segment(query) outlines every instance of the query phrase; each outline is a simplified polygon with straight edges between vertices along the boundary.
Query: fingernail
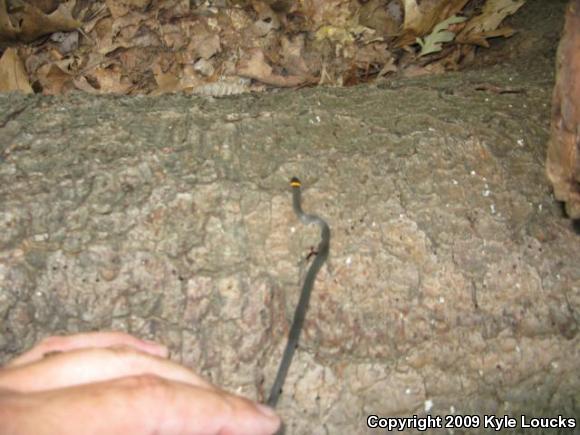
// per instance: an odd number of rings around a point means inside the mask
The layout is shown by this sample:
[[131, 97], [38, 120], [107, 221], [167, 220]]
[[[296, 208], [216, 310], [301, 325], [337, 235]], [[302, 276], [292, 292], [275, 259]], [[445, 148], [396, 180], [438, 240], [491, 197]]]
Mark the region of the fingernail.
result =
[[262, 404], [257, 403], [256, 406], [260, 413], [269, 418], [277, 417], [277, 415], [274, 410], [270, 407]]

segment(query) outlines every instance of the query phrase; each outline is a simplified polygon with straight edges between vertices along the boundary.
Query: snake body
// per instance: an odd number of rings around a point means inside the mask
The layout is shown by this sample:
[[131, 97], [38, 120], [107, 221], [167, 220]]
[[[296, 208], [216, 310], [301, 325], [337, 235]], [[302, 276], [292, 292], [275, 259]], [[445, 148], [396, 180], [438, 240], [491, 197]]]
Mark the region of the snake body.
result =
[[331, 233], [328, 224], [318, 216], [304, 213], [301, 204], [301, 183], [299, 179], [295, 177], [289, 182], [292, 188], [293, 198], [293, 210], [302, 223], [307, 225], [312, 224], [317, 224], [321, 229], [321, 240], [318, 246], [315, 258], [306, 275], [302, 288], [299, 301], [295, 310], [293, 320], [284, 352], [274, 383], [271, 389], [267, 404], [272, 407], [276, 406], [278, 400], [295, 351], [298, 346], [299, 339], [315, 280], [318, 273], [327, 259], [329, 251]]

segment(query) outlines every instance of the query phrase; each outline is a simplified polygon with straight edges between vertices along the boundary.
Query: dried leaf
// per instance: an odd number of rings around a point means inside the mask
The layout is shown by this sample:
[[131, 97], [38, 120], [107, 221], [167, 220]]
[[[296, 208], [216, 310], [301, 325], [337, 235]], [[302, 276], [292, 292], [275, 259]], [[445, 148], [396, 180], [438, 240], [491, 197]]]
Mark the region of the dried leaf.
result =
[[59, 31], [65, 32], [75, 30], [81, 26], [80, 22], [72, 17], [72, 10], [75, 5], [75, 1], [60, 4], [58, 8], [49, 14], [46, 14], [39, 9], [27, 3], [22, 3], [22, 7], [12, 14], [8, 14], [5, 0], [0, 0], [0, 42], [17, 40], [27, 42], [32, 41], [40, 36]]
[[96, 68], [92, 73], [93, 77], [96, 79], [101, 93], [125, 94], [130, 90], [132, 86], [123, 76], [122, 71], [118, 68], [113, 66], [108, 68]]
[[401, 47], [416, 43], [416, 38], [421, 37], [430, 33], [434, 29], [435, 25], [460, 12], [469, 0], [423, 0], [419, 5], [416, 0], [404, 0], [405, 18], [403, 25], [403, 33], [397, 41], [396, 46]]
[[5, 42], [12, 41], [17, 39], [17, 29], [13, 27], [8, 14], [6, 0], [0, 0], [0, 42]]
[[392, 59], [392, 54], [388, 49], [388, 45], [383, 42], [374, 42], [361, 47], [356, 51], [353, 59], [357, 67], [361, 68], [365, 68], [369, 65], [385, 65], [390, 63]]
[[403, 29], [407, 32], [414, 32], [418, 37], [431, 32], [435, 25], [460, 12], [466, 4], [468, 0], [423, 0], [419, 6], [416, 0], [403, 0], [405, 14], [405, 18], [403, 24]]
[[44, 65], [38, 69], [37, 75], [43, 89], [43, 94], [48, 95], [56, 95], [63, 94], [75, 88], [72, 75], [67, 70], [71, 60], [66, 60]]
[[319, 28], [315, 35], [315, 39], [320, 41], [321, 40], [328, 39], [329, 41], [337, 43], [343, 45], [354, 42], [354, 37], [348, 29], [342, 27], [338, 27], [330, 25], [326, 25]]
[[332, 25], [341, 28], [347, 27], [352, 19], [353, 11], [349, 6], [353, 3], [349, 0], [301, 0], [302, 9], [302, 13], [307, 16], [313, 25], [313, 29], [316, 29], [323, 25]]
[[172, 93], [183, 89], [180, 83], [180, 79], [178, 75], [175, 71], [171, 70], [164, 72], [160, 64], [156, 63], [158, 64], [153, 65], [152, 70], [156, 80], [158, 87], [154, 94]]
[[282, 66], [292, 74], [305, 76], [310, 74], [309, 69], [304, 59], [303, 53], [305, 44], [305, 39], [303, 34], [295, 36], [291, 41], [288, 37], [284, 36], [283, 35], [281, 43], [282, 45], [281, 50]]
[[[31, 47], [19, 50], [31, 82], [41, 82], [46, 93], [57, 93], [76, 88], [92, 93], [117, 92], [199, 92], [226, 96], [250, 85], [252, 80], [273, 86], [290, 87], [313, 83], [352, 84], [398, 70], [403, 71], [415, 63], [421, 67], [412, 74], [426, 72], [411, 46], [420, 38], [422, 56], [439, 51], [443, 42], [450, 41], [464, 24], [446, 26], [447, 20], [462, 11], [468, 2], [473, 5], [483, 4], [485, 0], [239, 0], [228, 2], [199, 1], [177, 0], [101, 0], [97, 2], [69, 0], [53, 13], [64, 10], [62, 6], [76, 4], [75, 16], [82, 17], [83, 29], [78, 32], [58, 31]], [[17, 40], [33, 14], [44, 17], [62, 0], [0, 0], [0, 37], [8, 35]], [[465, 50], [475, 50], [474, 43], [485, 44], [488, 37], [511, 35], [512, 29], [499, 26], [490, 30], [482, 26], [468, 35], [473, 44], [458, 46], [428, 60], [438, 62], [438, 68], [457, 68]], [[27, 6], [7, 12], [7, 3]], [[238, 83], [240, 76], [247, 78], [243, 86]], [[42, 32], [51, 31], [50, 26], [43, 26]], [[392, 51], [397, 47], [405, 47], [404, 51]], [[499, 0], [486, 0], [497, 5]], [[459, 15], [470, 16], [469, 10]]]
[[364, 26], [377, 30], [382, 35], [395, 35], [399, 33], [403, 20], [403, 15], [402, 4], [397, 1], [377, 0], [371, 0], [362, 4], [359, 13], [359, 23]]
[[24, 65], [15, 48], [7, 48], [0, 60], [0, 92], [6, 92], [17, 91], [29, 94], [33, 92], [28, 80]]
[[404, 21], [403, 26], [405, 30], [412, 29], [416, 30], [422, 27], [421, 25], [424, 20], [424, 14], [420, 10], [416, 0], [403, 0], [404, 10]]
[[271, 9], [269, 5], [264, 2], [260, 1], [254, 1], [252, 5], [258, 16], [254, 24], [254, 30], [256, 34], [261, 37], [267, 35], [270, 31], [279, 29], [281, 25], [280, 26], [280, 21], [276, 13]]
[[498, 29], [503, 20], [508, 16], [516, 12], [525, 2], [525, 0], [487, 0], [484, 6], [481, 14], [471, 19], [457, 36], [456, 41], [462, 43], [468, 43], [485, 46], [489, 46], [487, 38], [502, 36], [510, 36], [514, 32], [509, 28]]
[[421, 50], [418, 56], [424, 56], [433, 53], [441, 51], [443, 43], [450, 42], [455, 38], [455, 33], [447, 30], [450, 25], [456, 24], [464, 22], [467, 18], [454, 15], [436, 25], [432, 33], [425, 38], [417, 38], [417, 43], [421, 46]]
[[50, 40], [58, 44], [57, 48], [59, 52], [63, 55], [69, 54], [78, 48], [79, 42], [79, 32], [56, 32], [51, 35]]
[[209, 59], [210, 58], [220, 51], [221, 47], [219, 34], [214, 33], [207, 31], [204, 32], [196, 33], [192, 38], [188, 46], [188, 50], [196, 54], [195, 55], [205, 59]]
[[114, 19], [124, 16], [131, 10], [144, 11], [151, 2], [151, 0], [106, 0], [106, 5]]
[[293, 76], [284, 76], [273, 73], [272, 67], [266, 62], [264, 54], [261, 49], [252, 49], [250, 52], [250, 58], [243, 59], [239, 64], [237, 68], [237, 74], [242, 77], [254, 79], [266, 84], [279, 87], [293, 87], [302, 85], [308, 82], [310, 79], [309, 77]]
[[76, 88], [79, 90], [95, 95], [100, 93], [101, 92], [90, 84], [85, 76], [81, 76], [72, 80]]

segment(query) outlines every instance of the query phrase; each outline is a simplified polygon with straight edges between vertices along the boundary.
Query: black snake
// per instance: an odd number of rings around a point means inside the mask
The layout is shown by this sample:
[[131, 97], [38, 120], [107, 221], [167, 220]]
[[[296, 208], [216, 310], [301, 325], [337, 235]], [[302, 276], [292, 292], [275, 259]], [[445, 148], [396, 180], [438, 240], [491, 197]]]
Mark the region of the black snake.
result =
[[278, 400], [296, 348], [297, 348], [301, 331], [303, 326], [310, 297], [316, 277], [328, 257], [331, 233], [328, 224], [318, 216], [304, 213], [301, 206], [301, 183], [299, 179], [295, 177], [290, 180], [293, 194], [293, 208], [295, 213], [302, 223], [307, 224], [316, 224], [320, 226], [321, 230], [321, 240], [317, 249], [315, 258], [308, 271], [305, 277], [299, 301], [295, 310], [294, 317], [289, 334], [288, 339], [278, 371], [267, 401], [267, 405], [275, 407]]

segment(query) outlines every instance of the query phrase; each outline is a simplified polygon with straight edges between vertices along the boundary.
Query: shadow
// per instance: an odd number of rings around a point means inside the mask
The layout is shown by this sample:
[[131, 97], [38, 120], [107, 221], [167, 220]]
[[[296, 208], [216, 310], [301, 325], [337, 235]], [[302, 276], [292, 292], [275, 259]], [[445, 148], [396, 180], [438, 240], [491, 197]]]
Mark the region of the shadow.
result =
[[573, 220], [572, 221], [572, 227], [574, 231], [577, 235], [580, 235], [580, 219], [575, 219]]

